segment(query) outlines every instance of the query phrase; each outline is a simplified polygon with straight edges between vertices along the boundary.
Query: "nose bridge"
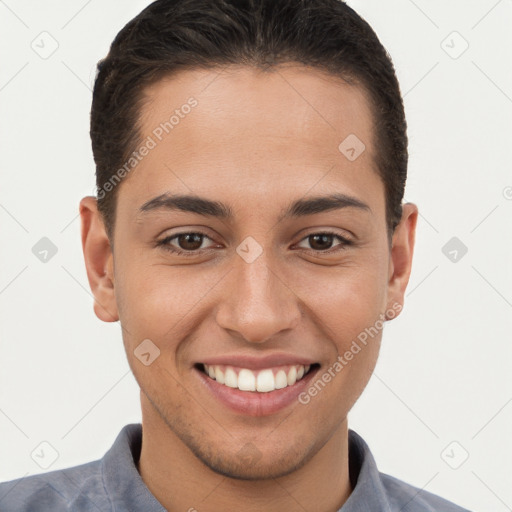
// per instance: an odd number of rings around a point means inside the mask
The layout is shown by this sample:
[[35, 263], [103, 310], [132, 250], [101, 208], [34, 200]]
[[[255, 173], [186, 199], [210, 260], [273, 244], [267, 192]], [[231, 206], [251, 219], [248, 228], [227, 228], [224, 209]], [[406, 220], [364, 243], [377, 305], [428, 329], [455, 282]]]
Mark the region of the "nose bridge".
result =
[[300, 317], [300, 311], [295, 294], [290, 290], [275, 261], [270, 250], [263, 250], [262, 246], [257, 247], [255, 240], [246, 240], [246, 246], [243, 241], [238, 248], [233, 270], [230, 274], [230, 285], [219, 310], [217, 320], [220, 326], [229, 330], [236, 331], [248, 341], [255, 343], [262, 343], [281, 331], [293, 327]]

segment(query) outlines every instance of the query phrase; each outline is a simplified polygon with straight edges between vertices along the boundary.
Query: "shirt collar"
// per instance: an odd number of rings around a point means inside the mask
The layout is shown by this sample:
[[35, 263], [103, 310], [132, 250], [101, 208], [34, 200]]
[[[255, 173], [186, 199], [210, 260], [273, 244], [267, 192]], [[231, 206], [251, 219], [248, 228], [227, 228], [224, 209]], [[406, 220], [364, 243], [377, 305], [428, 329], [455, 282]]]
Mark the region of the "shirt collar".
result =
[[140, 476], [136, 466], [140, 456], [142, 440], [142, 427], [140, 423], [126, 425], [121, 431], [112, 446], [102, 459], [102, 472], [105, 488], [113, 505], [112, 509], [118, 512], [133, 512], [137, 511], [152, 512], [167, 512], [149, 490]]
[[[141, 478], [136, 466], [140, 456], [142, 439], [142, 426], [139, 422], [127, 425], [122, 429], [111, 448], [102, 459], [102, 471], [104, 484], [116, 512], [140, 511], [149, 512], [167, 512], [149, 490]], [[348, 499], [338, 512], [392, 512], [374, 459], [365, 441], [353, 430], [349, 430], [349, 468], [351, 484], [353, 490]]]
[[387, 498], [387, 493], [381, 481], [380, 474], [373, 456], [366, 442], [354, 431], [349, 429], [349, 470], [351, 485], [353, 490], [348, 499], [338, 512], [366, 512], [370, 510], [373, 512], [391, 512], [391, 507]]

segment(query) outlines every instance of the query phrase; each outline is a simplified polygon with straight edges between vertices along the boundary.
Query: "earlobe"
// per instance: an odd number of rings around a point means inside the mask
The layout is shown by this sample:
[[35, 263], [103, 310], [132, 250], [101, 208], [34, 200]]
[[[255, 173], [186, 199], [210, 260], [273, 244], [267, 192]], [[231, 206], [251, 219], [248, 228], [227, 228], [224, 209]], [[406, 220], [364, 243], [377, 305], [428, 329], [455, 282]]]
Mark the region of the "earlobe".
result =
[[405, 292], [409, 279], [412, 267], [418, 211], [417, 205], [411, 203], [407, 203], [403, 205], [402, 218], [393, 235], [389, 271], [389, 275], [387, 299], [387, 309], [400, 312], [403, 306]]
[[114, 290], [113, 254], [103, 221], [97, 207], [97, 201], [95, 197], [87, 196], [80, 200], [81, 234], [82, 246], [88, 279], [94, 298], [94, 312], [99, 319], [106, 322], [113, 322], [119, 320], [117, 305]]

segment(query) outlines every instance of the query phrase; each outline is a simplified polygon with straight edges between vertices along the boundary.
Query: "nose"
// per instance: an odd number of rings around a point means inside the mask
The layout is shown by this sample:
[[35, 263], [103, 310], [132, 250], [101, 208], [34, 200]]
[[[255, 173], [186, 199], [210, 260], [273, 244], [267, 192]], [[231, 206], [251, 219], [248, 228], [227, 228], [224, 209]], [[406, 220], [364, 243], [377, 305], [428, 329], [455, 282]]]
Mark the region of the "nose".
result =
[[235, 268], [229, 273], [224, 299], [217, 311], [217, 322], [220, 327], [237, 334], [248, 342], [261, 344], [273, 338], [282, 331], [292, 329], [297, 326], [302, 314], [300, 306], [301, 300], [291, 288], [279, 266], [271, 261], [266, 250], [257, 259], [249, 263], [236, 255]]

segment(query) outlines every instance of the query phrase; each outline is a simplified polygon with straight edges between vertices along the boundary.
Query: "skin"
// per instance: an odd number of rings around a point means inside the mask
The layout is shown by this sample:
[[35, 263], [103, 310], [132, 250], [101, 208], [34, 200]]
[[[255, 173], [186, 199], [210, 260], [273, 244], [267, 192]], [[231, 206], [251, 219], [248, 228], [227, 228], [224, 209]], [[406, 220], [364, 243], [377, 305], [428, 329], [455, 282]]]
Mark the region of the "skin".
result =
[[[418, 209], [413, 203], [403, 204], [403, 216], [389, 243], [386, 226], [384, 186], [375, 169], [371, 111], [363, 90], [317, 70], [291, 64], [264, 72], [248, 67], [183, 71], [148, 88], [141, 118], [143, 139], [192, 96], [199, 102], [119, 185], [113, 251], [93, 196], [83, 198], [80, 204], [83, 250], [96, 313], [102, 321], [120, 321], [128, 360], [141, 389], [143, 440], [138, 470], [149, 489], [169, 512], [196, 509], [203, 512], [225, 510], [270, 511], [337, 511], [350, 495], [347, 414], [369, 381], [377, 360], [382, 330], [306, 405], [295, 403], [272, 415], [256, 417], [238, 414], [227, 408], [201, 386], [193, 365], [214, 355], [289, 353], [320, 363], [319, 377], [346, 351], [361, 332], [403, 301], [411, 269]], [[193, 194], [224, 203], [233, 210], [233, 219], [220, 219], [183, 211], [164, 210], [139, 213], [139, 206], [164, 193]], [[296, 199], [336, 193], [348, 194], [367, 204], [369, 210], [347, 207], [301, 217], [278, 220], [285, 208]], [[205, 233], [199, 253], [191, 257], [175, 255], [155, 243], [175, 233]], [[364, 142], [366, 149], [355, 161], [349, 161], [337, 148], [351, 132]], [[160, 349], [160, 356], [147, 367], [134, 356], [134, 349], [147, 338]], [[235, 250], [250, 235], [264, 250], [257, 259], [248, 264]], [[309, 236], [329, 229], [354, 242], [345, 246], [334, 236], [323, 246]], [[252, 451], [252, 463], [247, 463], [248, 445]], [[179, 238], [168, 243], [179, 248]], [[182, 240], [181, 249], [191, 247]]]

